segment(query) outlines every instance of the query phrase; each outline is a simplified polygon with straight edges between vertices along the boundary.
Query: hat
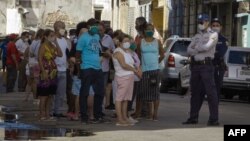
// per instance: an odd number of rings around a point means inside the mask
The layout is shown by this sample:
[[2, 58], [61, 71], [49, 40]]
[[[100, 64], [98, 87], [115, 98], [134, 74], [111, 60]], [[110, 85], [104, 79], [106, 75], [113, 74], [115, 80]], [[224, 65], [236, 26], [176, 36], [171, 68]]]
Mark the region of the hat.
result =
[[13, 33], [9, 35], [8, 34], [8, 39], [11, 39], [12, 40], [17, 38], [18, 36], [19, 35]]
[[217, 18], [213, 18], [215, 19], [212, 19], [211, 23], [218, 22], [220, 25], [221, 23], [221, 21]]
[[198, 17], [198, 21], [209, 21], [209, 15], [205, 14], [199, 14]]

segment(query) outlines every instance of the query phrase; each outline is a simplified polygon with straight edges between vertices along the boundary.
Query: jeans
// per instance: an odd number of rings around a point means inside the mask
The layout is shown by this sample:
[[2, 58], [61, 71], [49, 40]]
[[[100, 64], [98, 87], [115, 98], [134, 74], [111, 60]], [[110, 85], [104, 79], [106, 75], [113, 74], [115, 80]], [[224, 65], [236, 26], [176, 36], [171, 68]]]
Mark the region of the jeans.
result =
[[24, 92], [26, 88], [27, 82], [26, 71], [26, 67], [27, 61], [23, 59], [20, 64], [19, 68], [18, 83], [18, 88], [19, 92]]
[[13, 92], [15, 85], [15, 84], [17, 77], [17, 70], [15, 66], [13, 65], [7, 65], [7, 79], [6, 92]]
[[80, 105], [81, 119], [84, 121], [88, 120], [87, 107], [87, 99], [89, 95], [90, 86], [92, 86], [95, 94], [94, 99], [94, 115], [96, 119], [101, 118], [102, 118], [102, 107], [104, 95], [104, 83], [102, 70], [92, 69], [82, 69], [80, 74], [81, 80], [80, 99]]
[[56, 114], [60, 114], [62, 111], [62, 109], [59, 109], [63, 107], [63, 103], [66, 97], [66, 71], [65, 72], [61, 72], [59, 71], [57, 75], [57, 86], [56, 95], [54, 96], [53, 111]]

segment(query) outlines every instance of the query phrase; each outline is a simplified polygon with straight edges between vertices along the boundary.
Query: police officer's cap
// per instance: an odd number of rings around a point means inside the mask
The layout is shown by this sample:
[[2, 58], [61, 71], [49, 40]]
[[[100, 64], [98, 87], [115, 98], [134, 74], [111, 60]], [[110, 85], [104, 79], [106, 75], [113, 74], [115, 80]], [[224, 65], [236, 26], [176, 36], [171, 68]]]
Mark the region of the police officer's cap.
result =
[[198, 18], [197, 20], [200, 22], [201, 21], [209, 21], [209, 15], [207, 14], [200, 14], [199, 13]]
[[221, 21], [217, 18], [213, 18], [215, 19], [212, 19], [211, 23], [217, 22], [217, 23], [221, 24]]

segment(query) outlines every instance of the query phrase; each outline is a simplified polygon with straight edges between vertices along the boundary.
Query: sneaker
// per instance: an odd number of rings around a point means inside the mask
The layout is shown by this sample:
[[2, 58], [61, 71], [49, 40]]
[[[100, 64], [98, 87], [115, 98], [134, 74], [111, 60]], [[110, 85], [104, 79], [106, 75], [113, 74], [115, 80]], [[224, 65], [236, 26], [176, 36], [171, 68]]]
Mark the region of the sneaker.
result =
[[89, 124], [88, 120], [81, 119], [81, 124], [85, 125]]
[[111, 123], [111, 120], [103, 118], [100, 118], [98, 119], [100, 123]]
[[138, 120], [134, 119], [131, 117], [129, 117], [129, 122], [131, 123], [135, 123], [133, 124], [140, 122]]
[[101, 123], [99, 119], [89, 119], [89, 123], [92, 124], [96, 124]]

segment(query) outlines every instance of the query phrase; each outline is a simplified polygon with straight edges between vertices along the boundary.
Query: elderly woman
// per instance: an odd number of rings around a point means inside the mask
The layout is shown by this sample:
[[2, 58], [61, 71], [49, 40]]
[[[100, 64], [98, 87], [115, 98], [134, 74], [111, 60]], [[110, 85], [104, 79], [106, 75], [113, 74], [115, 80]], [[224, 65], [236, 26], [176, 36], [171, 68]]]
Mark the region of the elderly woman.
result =
[[51, 103], [51, 96], [56, 94], [57, 84], [57, 67], [54, 60], [57, 56], [60, 57], [62, 56], [62, 52], [56, 40], [56, 36], [53, 30], [47, 29], [44, 33], [44, 37], [42, 41], [41, 46], [39, 49], [38, 58], [39, 65], [41, 70], [40, 79], [37, 88], [37, 93], [40, 99], [40, 120], [50, 120], [53, 118], [49, 116], [49, 112]]
[[135, 63], [129, 50], [130, 46], [130, 37], [126, 35], [125, 35], [118, 40], [122, 43], [119, 47], [115, 49], [113, 56], [113, 60], [115, 71], [115, 80], [117, 85], [116, 98], [115, 104], [117, 117], [117, 126], [124, 126], [133, 125], [134, 123], [128, 118], [127, 113], [128, 101], [132, 100], [133, 89], [134, 81], [134, 74], [138, 75], [140, 78], [141, 74], [141, 73], [138, 68], [135, 67]]

